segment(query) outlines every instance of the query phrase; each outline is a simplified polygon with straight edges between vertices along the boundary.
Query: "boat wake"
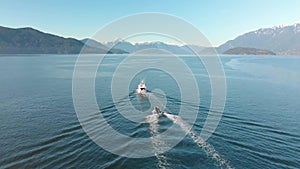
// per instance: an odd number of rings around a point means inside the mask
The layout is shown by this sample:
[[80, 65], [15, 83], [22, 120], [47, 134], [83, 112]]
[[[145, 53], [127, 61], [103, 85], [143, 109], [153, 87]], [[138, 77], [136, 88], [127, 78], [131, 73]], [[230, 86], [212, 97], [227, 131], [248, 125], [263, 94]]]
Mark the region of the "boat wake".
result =
[[159, 119], [160, 115], [155, 113], [153, 110], [152, 114], [153, 112], [153, 114], [146, 117], [146, 122], [148, 122], [150, 126], [150, 131], [152, 136], [151, 139], [153, 147], [154, 150], [153, 150], [156, 157], [158, 161], [158, 165], [157, 163], [158, 168], [163, 168], [163, 169], [171, 165], [167, 162], [167, 157], [162, 154], [163, 152], [163, 147], [167, 146], [166, 145], [166, 143], [160, 138], [158, 130], [159, 124]]
[[198, 135], [193, 131], [188, 129], [191, 129], [191, 125], [190, 125], [183, 120], [180, 116], [174, 115], [164, 112], [163, 114], [172, 121], [176, 124], [180, 126], [187, 135], [189, 135], [198, 146], [203, 149], [207, 156], [214, 160], [214, 161], [218, 167], [229, 169], [233, 169], [233, 167], [229, 165], [229, 161], [228, 161], [220, 156], [220, 154], [216, 151], [212, 145], [205, 141]]
[[152, 115], [146, 116], [146, 122], [148, 122], [150, 126], [150, 130], [152, 135], [152, 138], [151, 136], [155, 156], [158, 160], [158, 168], [165, 168], [169, 166], [166, 156], [163, 155], [163, 148], [166, 144], [159, 136], [158, 128], [159, 126], [159, 117], [164, 116], [171, 120], [174, 123], [180, 126], [183, 131], [189, 136], [190, 136], [195, 143], [204, 151], [206, 155], [214, 161], [215, 165], [219, 167], [228, 169], [232, 169], [233, 167], [229, 165], [229, 161], [221, 157], [221, 155], [216, 151], [212, 145], [207, 142], [202, 138], [198, 134], [191, 130], [192, 126], [185, 121], [179, 116], [160, 111], [165, 109], [165, 106], [167, 101], [166, 97], [162, 91], [151, 93], [147, 93], [147, 96], [149, 99], [153, 108]]

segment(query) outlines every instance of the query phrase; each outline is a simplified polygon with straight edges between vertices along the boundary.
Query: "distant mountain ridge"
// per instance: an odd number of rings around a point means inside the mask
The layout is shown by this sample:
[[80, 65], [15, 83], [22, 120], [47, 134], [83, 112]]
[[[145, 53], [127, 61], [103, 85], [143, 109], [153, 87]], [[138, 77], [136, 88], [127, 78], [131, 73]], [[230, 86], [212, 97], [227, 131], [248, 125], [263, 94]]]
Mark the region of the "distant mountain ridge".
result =
[[[174, 54], [193, 54], [193, 50], [197, 52], [201, 51], [205, 47], [200, 47], [193, 45], [188, 45], [182, 46], [176, 45], [172, 45], [161, 42], [149, 42], [133, 44], [129, 42], [123, 40], [119, 40], [103, 44], [95, 40], [86, 38], [86, 39], [79, 40], [72, 38], [66, 38], [51, 34], [42, 32], [38, 30], [31, 28], [9, 28], [0, 26], [0, 54], [77, 54], [81, 52], [88, 53], [93, 53], [106, 54], [104, 53], [115, 54], [130, 53], [141, 50], [146, 49], [159, 49], [167, 51]], [[82, 50], [84, 46], [84, 50]]]
[[121, 49], [130, 53], [131, 53], [147, 49], [151, 49], [162, 50], [167, 51], [174, 54], [194, 54], [194, 52], [198, 52], [199, 53], [206, 48], [204, 47], [193, 45], [181, 45], [169, 44], [158, 41], [156, 42], [149, 42], [137, 43], [133, 44], [127, 41], [121, 39], [117, 39], [117, 40], [110, 42], [105, 42], [104, 44], [109, 47], [113, 49], [118, 48], [116, 49]]
[[115, 48], [111, 49], [105, 45], [97, 41], [92, 39], [86, 38], [87, 39], [82, 39], [81, 42], [82, 42], [86, 45], [94, 48], [102, 49], [102, 50], [107, 52], [105, 53], [116, 54], [120, 54], [127, 53], [129, 52], [119, 49]]
[[[31, 28], [20, 28], [14, 29], [0, 26], [0, 54], [76, 54], [80, 53], [82, 48], [85, 44], [77, 39], [71, 38], [66, 38], [47, 33], [42, 32], [38, 30]], [[85, 46], [84, 53], [110, 53], [114, 52], [103, 48], [94, 47], [90, 46]]]
[[25, 28], [13, 29], [4, 27], [0, 27], [0, 53], [16, 54], [39, 53], [58, 53], [62, 54], [69, 53], [79, 53], [81, 48], [83, 44], [75, 39], [69, 38], [64, 38], [57, 36], [41, 32], [37, 30], [30, 28]]
[[66, 38], [51, 34], [42, 32], [32, 28], [20, 28], [14, 29], [0, 26], [0, 54], [79, 54], [84, 46], [84, 53], [97, 53], [101, 54], [108, 53], [116, 54], [125, 53], [131, 53], [147, 49], [154, 49], [167, 51], [174, 54], [187, 55], [194, 54], [194, 52], [201, 54], [215, 54], [215, 51], [226, 54], [230, 53], [237, 54], [258, 54], [256, 53], [269, 54], [274, 53], [284, 55], [300, 55], [300, 23], [296, 23], [292, 25], [283, 25], [270, 28], [263, 28], [243, 34], [232, 40], [230, 40], [216, 48], [212, 47], [205, 47], [193, 45], [181, 45], [169, 44], [161, 42], [146, 42], [133, 44], [129, 42], [119, 39], [115, 41], [102, 43], [92, 39], [87, 39], [79, 40], [72, 38]]
[[300, 55], [300, 23], [296, 23], [292, 25], [285, 25], [277, 26], [270, 28], [264, 28], [249, 32], [239, 36], [232, 40], [230, 40], [223, 44], [216, 49], [221, 53], [233, 48], [240, 47], [255, 48], [269, 50], [274, 52], [278, 54], [287, 55]]

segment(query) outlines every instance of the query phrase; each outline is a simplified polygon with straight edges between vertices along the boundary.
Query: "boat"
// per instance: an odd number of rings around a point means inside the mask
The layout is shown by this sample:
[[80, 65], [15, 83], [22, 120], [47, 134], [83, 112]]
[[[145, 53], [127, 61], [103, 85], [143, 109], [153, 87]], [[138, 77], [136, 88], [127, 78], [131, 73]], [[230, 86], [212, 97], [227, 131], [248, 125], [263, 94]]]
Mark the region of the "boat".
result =
[[153, 107], [155, 108], [153, 109], [152, 114], [156, 114], [160, 116], [164, 115], [162, 111], [157, 107]]
[[136, 90], [137, 94], [145, 95], [146, 93], [146, 86], [144, 80], [142, 80], [138, 86], [138, 88]]

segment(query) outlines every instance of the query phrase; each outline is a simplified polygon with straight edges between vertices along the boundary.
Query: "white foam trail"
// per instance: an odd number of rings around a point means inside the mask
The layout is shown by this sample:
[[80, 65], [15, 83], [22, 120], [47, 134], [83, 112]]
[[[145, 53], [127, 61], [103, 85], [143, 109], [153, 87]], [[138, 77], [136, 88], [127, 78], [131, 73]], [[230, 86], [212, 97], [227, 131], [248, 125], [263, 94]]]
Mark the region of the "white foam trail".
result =
[[229, 165], [229, 161], [226, 160], [222, 158], [218, 152], [214, 149], [214, 147], [207, 142], [206, 142], [199, 136], [194, 132], [191, 130], [189, 130], [192, 126], [185, 122], [180, 116], [174, 115], [164, 112], [164, 115], [175, 123], [179, 125], [193, 140], [200, 148], [202, 148], [208, 157], [212, 158], [219, 167], [229, 169], [233, 169], [233, 167]]
[[165, 168], [169, 165], [166, 158], [162, 153], [163, 153], [163, 151], [162, 147], [164, 147], [166, 146], [165, 142], [162, 141], [162, 139], [160, 139], [158, 129], [159, 125], [158, 120], [159, 122], [159, 115], [153, 113], [153, 114], [146, 117], [146, 121], [150, 124], [150, 130], [152, 135], [151, 139], [153, 146], [155, 155], [158, 160], [158, 168], [166, 169]]

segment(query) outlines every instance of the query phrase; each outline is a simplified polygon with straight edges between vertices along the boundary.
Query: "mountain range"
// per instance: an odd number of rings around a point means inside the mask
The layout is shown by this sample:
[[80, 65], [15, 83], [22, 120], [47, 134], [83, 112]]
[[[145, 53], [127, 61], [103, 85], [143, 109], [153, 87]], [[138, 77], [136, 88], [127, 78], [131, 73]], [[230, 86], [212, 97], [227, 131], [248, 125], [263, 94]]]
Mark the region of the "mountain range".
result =
[[292, 25], [286, 25], [276, 26], [272, 28], [264, 28], [249, 32], [239, 36], [237, 38], [228, 41], [217, 48], [217, 51], [221, 53], [233, 48], [240, 47], [254, 48], [263, 49], [269, 50], [275, 52], [276, 54], [287, 55], [300, 55], [300, 23], [296, 23]]
[[206, 48], [204, 47], [193, 45], [181, 45], [169, 44], [157, 41], [155, 42], [149, 42], [137, 43], [133, 44], [124, 40], [120, 39], [118, 39], [116, 40], [111, 42], [107, 42], [103, 44], [112, 49], [121, 49], [130, 53], [150, 49], [155, 49], [173, 53], [174, 54], [193, 54], [193, 52], [201, 52], [201, 51]]
[[174, 54], [190, 54], [194, 53], [190, 49], [198, 53], [209, 54], [215, 50], [220, 53], [225, 54], [266, 54], [271, 55], [275, 54], [288, 55], [300, 55], [300, 23], [296, 23], [292, 25], [278, 26], [270, 28], [264, 28], [249, 32], [239, 36], [232, 40], [230, 40], [218, 47], [205, 47], [193, 45], [184, 45], [168, 44], [161, 42], [155, 42], [131, 43], [124, 40], [118, 39], [115, 41], [101, 43], [92, 39], [87, 39], [79, 40], [72, 38], [66, 38], [55, 35], [42, 32], [32, 28], [21, 28], [15, 29], [0, 26], [0, 54], [76, 54], [80, 53], [83, 46], [85, 46], [84, 53], [110, 53], [114, 54], [127, 53], [131, 53], [151, 48], [152, 49], [157, 49], [170, 52]]
[[[0, 26], [0, 54], [77, 54], [81, 52], [81, 50], [85, 44], [85, 40], [81, 41], [73, 38], [66, 38], [42, 32], [32, 28], [23, 28], [15, 29], [3, 27]], [[96, 46], [90, 45], [92, 46], [86, 45], [84, 52], [87, 53], [125, 53], [125, 51], [119, 50], [110, 50], [102, 46]], [[89, 41], [91, 44], [93, 42]]]

